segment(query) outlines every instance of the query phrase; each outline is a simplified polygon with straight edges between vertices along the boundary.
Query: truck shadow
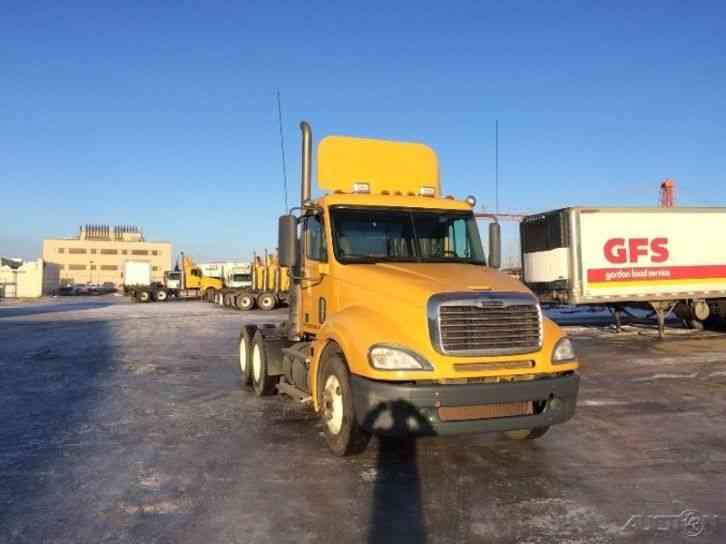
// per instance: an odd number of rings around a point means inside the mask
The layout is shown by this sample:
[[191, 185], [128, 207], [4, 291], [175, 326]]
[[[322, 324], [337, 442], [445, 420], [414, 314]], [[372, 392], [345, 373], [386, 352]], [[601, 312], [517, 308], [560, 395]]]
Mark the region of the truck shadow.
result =
[[112, 302], [92, 301], [82, 302], [67, 303], [63, 302], [43, 304], [35, 304], [31, 306], [13, 307], [0, 307], [0, 319], [7, 318], [22, 317], [43, 314], [66, 312], [83, 310], [98, 309], [110, 306]]
[[428, 421], [424, 418], [406, 401], [395, 401], [391, 403], [382, 404], [367, 416], [365, 426], [379, 428], [375, 423], [384, 418], [384, 431], [380, 432], [376, 466], [376, 479], [374, 485], [372, 510], [368, 536], [368, 543], [402, 542], [421, 543], [426, 542], [426, 531], [417, 454], [417, 436], [410, 433], [412, 426], [422, 435], [430, 435], [435, 433]]
[[113, 367], [113, 338], [107, 322], [97, 321], [51, 319], [27, 321], [6, 319], [0, 327], [0, 453], [0, 505], [0, 542], [43, 542], [63, 528], [65, 523], [77, 516], [80, 499], [69, 491], [80, 489], [85, 471], [85, 456], [92, 456], [97, 429], [94, 414], [98, 411], [99, 387]]

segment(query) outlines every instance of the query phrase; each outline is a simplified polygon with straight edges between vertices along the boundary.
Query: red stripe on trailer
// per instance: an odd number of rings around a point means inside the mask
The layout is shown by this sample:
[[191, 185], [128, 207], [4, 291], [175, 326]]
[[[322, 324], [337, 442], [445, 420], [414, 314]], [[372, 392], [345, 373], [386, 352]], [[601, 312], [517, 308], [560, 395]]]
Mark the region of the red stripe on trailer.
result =
[[662, 280], [726, 278], [726, 265], [703, 265], [699, 266], [681, 266], [647, 267], [605, 268], [587, 269], [587, 282], [610, 282], [650, 280], [655, 281]]

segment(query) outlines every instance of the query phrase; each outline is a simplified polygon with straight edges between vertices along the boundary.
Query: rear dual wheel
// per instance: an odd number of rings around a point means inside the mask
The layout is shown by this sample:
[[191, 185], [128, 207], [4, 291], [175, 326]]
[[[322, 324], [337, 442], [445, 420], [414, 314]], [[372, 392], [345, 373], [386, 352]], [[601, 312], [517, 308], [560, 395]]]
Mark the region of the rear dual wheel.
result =
[[251, 329], [243, 328], [240, 334], [239, 345], [239, 364], [241, 387], [248, 387], [251, 383], [251, 354], [252, 350], [251, 346], [252, 342]]
[[273, 310], [277, 305], [277, 300], [274, 294], [270, 293], [261, 293], [257, 298], [257, 305], [261, 310], [268, 311]]
[[136, 294], [136, 298], [139, 302], [146, 303], [150, 301], [151, 299], [151, 294], [147, 291], [143, 290], [145, 291], [138, 291]]
[[237, 306], [239, 310], [244, 311], [248, 311], [253, 309], [256, 302], [254, 297], [250, 294], [240, 294], [237, 299]]
[[163, 290], [156, 291], [154, 294], [154, 300], [160, 302], [164, 302], [168, 300], [168, 293], [167, 291], [162, 289]]
[[251, 348], [251, 381], [254, 392], [259, 397], [270, 395], [275, 392], [275, 387], [279, 380], [279, 376], [271, 376], [269, 373], [269, 366], [270, 358], [264, 338], [260, 331], [256, 331], [252, 339]]

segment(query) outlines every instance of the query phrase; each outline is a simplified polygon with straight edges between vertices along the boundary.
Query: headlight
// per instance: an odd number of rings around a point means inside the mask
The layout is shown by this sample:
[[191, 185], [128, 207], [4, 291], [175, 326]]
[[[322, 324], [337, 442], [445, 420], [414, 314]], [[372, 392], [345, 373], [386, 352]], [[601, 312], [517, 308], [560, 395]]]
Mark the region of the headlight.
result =
[[574, 361], [577, 358], [571, 340], [566, 337], [562, 337], [557, 343], [552, 354], [552, 363], [557, 364]]
[[432, 365], [418, 354], [402, 348], [381, 345], [377, 345], [370, 348], [369, 353], [369, 361], [371, 366], [378, 370], [433, 370]]

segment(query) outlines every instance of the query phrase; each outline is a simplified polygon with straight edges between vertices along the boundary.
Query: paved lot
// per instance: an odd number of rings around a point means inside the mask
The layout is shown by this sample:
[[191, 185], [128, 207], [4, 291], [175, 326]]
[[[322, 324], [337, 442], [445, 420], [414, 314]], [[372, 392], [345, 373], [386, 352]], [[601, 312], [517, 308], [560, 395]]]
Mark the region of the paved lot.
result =
[[[336, 459], [327, 452], [316, 417], [282, 398], [259, 399], [239, 389], [235, 367], [237, 333], [243, 319], [260, 319], [260, 313], [240, 314], [196, 302], [139, 305], [116, 297], [60, 299], [37, 304], [0, 305], [0, 542], [125, 543], [367, 542], [726, 542], [726, 334], [674, 334], [658, 343], [648, 329], [632, 328], [617, 337], [597, 322], [570, 328], [583, 359], [583, 384], [576, 418], [535, 442], [511, 442], [491, 436], [422, 439], [409, 445], [375, 441], [364, 455], [351, 459]], [[686, 510], [721, 516], [719, 528], [708, 518], [688, 518], [708, 523], [700, 537], [686, 536], [699, 527], [666, 517]]]

